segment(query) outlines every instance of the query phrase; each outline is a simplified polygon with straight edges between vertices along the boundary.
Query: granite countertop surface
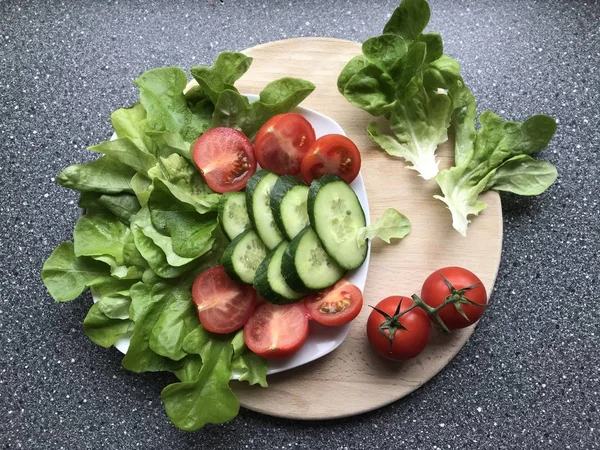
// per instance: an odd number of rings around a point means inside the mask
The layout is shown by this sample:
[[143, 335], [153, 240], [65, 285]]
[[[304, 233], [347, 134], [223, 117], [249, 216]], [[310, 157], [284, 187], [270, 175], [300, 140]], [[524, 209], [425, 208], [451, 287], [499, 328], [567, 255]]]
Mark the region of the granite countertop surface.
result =
[[502, 259], [490, 307], [470, 340], [442, 372], [412, 394], [381, 409], [347, 419], [303, 422], [275, 418], [243, 409], [235, 420], [190, 434], [172, 427], [158, 396], [171, 377], [159, 374], [134, 375], [121, 368], [119, 352], [96, 347], [84, 334], [80, 324], [91, 302], [89, 294], [71, 303], [55, 304], [40, 281], [40, 268], [59, 242], [70, 239], [78, 214], [76, 193], [57, 186], [54, 178], [65, 166], [95, 158], [86, 148], [111, 136], [110, 112], [137, 99], [132, 80], [149, 68], [170, 65], [185, 67], [211, 63], [220, 51], [244, 49], [268, 41], [307, 36], [324, 36], [360, 41], [379, 34], [398, 1], [270, 1], [198, 0], [178, 2], [106, 0], [33, 2], [5, 0], [0, 2], [0, 304], [0, 449], [289, 449], [589, 449], [600, 448], [600, 319], [598, 313], [600, 258], [599, 156], [600, 138], [600, 5], [599, 1], [431, 0], [432, 18], [428, 29], [442, 33], [446, 53], [458, 60], [478, 102], [478, 110], [492, 109], [508, 119], [520, 121], [535, 113], [547, 113], [558, 120], [558, 130], [550, 145], [539, 157], [558, 166], [559, 179], [546, 193], [533, 199], [502, 194], [504, 235]]

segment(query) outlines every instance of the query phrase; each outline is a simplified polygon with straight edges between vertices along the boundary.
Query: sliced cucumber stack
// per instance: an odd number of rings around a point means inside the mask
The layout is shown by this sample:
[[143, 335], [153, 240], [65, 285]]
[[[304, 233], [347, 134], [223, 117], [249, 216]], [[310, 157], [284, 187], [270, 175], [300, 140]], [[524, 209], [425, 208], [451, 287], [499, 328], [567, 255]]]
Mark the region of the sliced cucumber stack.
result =
[[336, 176], [326, 175], [311, 183], [308, 198], [308, 212], [311, 224], [326, 251], [343, 269], [352, 270], [360, 267], [366, 258], [368, 247], [366, 242], [359, 245], [357, 238], [358, 230], [366, 225], [366, 219], [358, 198], [353, 190], [347, 183]]
[[252, 227], [251, 225], [246, 206], [246, 196], [244, 192], [227, 192], [221, 196], [218, 207], [218, 216], [221, 229], [229, 240], [233, 240], [244, 231]]
[[223, 253], [221, 262], [227, 274], [233, 279], [244, 283], [253, 284], [257, 269], [267, 254], [267, 249], [254, 230], [250, 229], [243, 232], [230, 242]]
[[287, 239], [291, 240], [303, 229], [310, 224], [307, 208], [307, 201], [309, 188], [297, 178], [287, 175], [279, 178], [274, 185], [271, 191], [270, 201], [270, 205], [276, 225], [283, 233]]
[[246, 189], [246, 201], [249, 218], [252, 225], [261, 239], [268, 249], [273, 249], [284, 240], [284, 237], [276, 225], [270, 205], [270, 194], [272, 189], [279, 177], [274, 173], [264, 169], [256, 172], [248, 181]]
[[344, 276], [345, 270], [341, 267], [327, 254], [315, 232], [310, 226], [307, 226], [291, 241], [285, 250], [283, 256], [281, 269], [286, 282], [291, 288], [298, 292], [307, 292], [311, 290], [319, 290], [331, 286]]
[[271, 303], [278, 304], [285, 304], [295, 302], [304, 296], [300, 293], [295, 291], [286, 283], [281, 271], [283, 254], [288, 246], [288, 242], [281, 242], [275, 249], [271, 250], [263, 260], [257, 270], [254, 279], [254, 287], [260, 296]]

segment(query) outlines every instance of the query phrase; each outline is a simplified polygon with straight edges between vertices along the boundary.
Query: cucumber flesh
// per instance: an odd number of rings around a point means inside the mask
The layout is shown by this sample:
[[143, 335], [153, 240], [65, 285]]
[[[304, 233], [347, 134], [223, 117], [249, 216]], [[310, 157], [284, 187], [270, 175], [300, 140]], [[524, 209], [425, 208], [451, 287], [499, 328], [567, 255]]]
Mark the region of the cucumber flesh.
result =
[[260, 264], [266, 256], [267, 250], [265, 246], [252, 228], [243, 232], [230, 243], [225, 250], [222, 257], [222, 263], [227, 274], [232, 278], [247, 284], [253, 284], [256, 271]]
[[284, 240], [284, 237], [276, 225], [270, 205], [270, 194], [272, 189], [279, 177], [272, 172], [265, 170], [260, 170], [250, 178], [246, 192], [246, 198], [249, 216], [252, 224], [258, 235], [268, 249], [273, 249]]
[[308, 195], [309, 188], [302, 182], [296, 178], [291, 176], [282, 176], [276, 182], [271, 192], [271, 198], [270, 203], [274, 218], [278, 227], [290, 241], [303, 229], [310, 224], [307, 207]]
[[366, 258], [368, 247], [365, 241], [359, 244], [357, 238], [358, 230], [366, 225], [366, 219], [358, 198], [353, 190], [346, 182], [335, 176], [327, 175], [314, 181], [310, 186], [308, 200], [308, 212], [311, 224], [328, 254], [343, 268], [347, 270], [352, 270], [360, 267]]
[[251, 227], [246, 205], [246, 196], [244, 192], [229, 192], [222, 195], [219, 202], [218, 215], [221, 228], [228, 239], [232, 240], [243, 232]]
[[334, 284], [342, 278], [346, 271], [341, 267], [327, 254], [313, 229], [309, 226], [303, 230], [291, 241], [283, 255], [282, 264], [282, 269], [283, 275], [288, 285], [293, 289], [302, 292], [324, 289]]
[[254, 286], [260, 296], [271, 303], [280, 304], [284, 304], [291, 303], [298, 300], [303, 297], [303, 294], [295, 291], [286, 283], [281, 271], [283, 255], [288, 245], [288, 242], [281, 242], [276, 248], [270, 251], [256, 271]]

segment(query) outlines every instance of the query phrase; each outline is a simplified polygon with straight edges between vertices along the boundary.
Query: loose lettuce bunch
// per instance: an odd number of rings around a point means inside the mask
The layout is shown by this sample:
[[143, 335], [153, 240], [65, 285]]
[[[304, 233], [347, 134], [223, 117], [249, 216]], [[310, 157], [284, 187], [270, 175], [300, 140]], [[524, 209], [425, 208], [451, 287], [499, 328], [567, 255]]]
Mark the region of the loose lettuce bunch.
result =
[[226, 242], [217, 225], [217, 207], [220, 196], [209, 188], [191, 161], [190, 146], [201, 134], [215, 126], [232, 126], [251, 136], [273, 115], [290, 111], [312, 92], [314, 84], [300, 79], [284, 78], [269, 83], [252, 105], [233, 85], [248, 69], [252, 59], [240, 53], [225, 52], [219, 55], [212, 67], [195, 67], [190, 70], [199, 85], [184, 93], [188, 80], [184, 71], [175, 67], [153, 69], [141, 75], [135, 82], [139, 89], [139, 102], [130, 107], [117, 110], [110, 117], [117, 137], [89, 148], [103, 156], [91, 162], [67, 167], [56, 177], [59, 184], [80, 192], [79, 206], [87, 211], [75, 225], [72, 242], [62, 242], [43, 265], [42, 279], [52, 297], [59, 302], [74, 300], [90, 286], [100, 301], [93, 304], [83, 323], [84, 330], [93, 342], [103, 347], [110, 347], [123, 337], [130, 337], [129, 348], [122, 362], [123, 367], [134, 372], [171, 371], [180, 381], [166, 387], [161, 395], [168, 416], [175, 425], [185, 430], [195, 430], [207, 423], [218, 423], [233, 419], [240, 404], [228, 385], [234, 371], [248, 383], [266, 386], [266, 362], [246, 349], [242, 332], [219, 337], [204, 330], [199, 323], [191, 296], [191, 285], [198, 273], [218, 263]]
[[443, 196], [435, 195], [447, 205], [452, 215], [452, 226], [465, 237], [469, 222], [468, 215], [477, 215], [486, 207], [486, 203], [478, 199], [480, 194], [490, 189], [524, 195], [540, 195], [557, 179], [557, 169], [548, 162], [536, 160], [531, 156], [546, 147], [556, 131], [556, 122], [551, 117], [544, 115], [534, 115], [522, 123], [505, 121], [491, 111], [482, 112], [478, 119], [481, 126], [477, 131], [475, 127], [476, 104], [472, 93], [462, 82], [458, 82], [450, 92], [455, 102], [453, 113], [453, 127], [455, 131], [455, 166], [444, 170], [437, 175], [436, 180], [442, 191]]
[[362, 44], [362, 54], [350, 60], [338, 77], [338, 89], [349, 102], [373, 115], [386, 120], [370, 123], [367, 130], [370, 138], [391, 155], [404, 158], [410, 164], [407, 168], [415, 170], [425, 179], [432, 179], [438, 172], [438, 162], [435, 157], [437, 146], [447, 140], [452, 108], [451, 98], [447, 94], [447, 89], [460, 78], [460, 68], [457, 62], [444, 54], [441, 36], [437, 33], [423, 33], [430, 19], [429, 4], [424, 0], [403, 0], [383, 29], [383, 34], [369, 39]]
[[[389, 154], [404, 158], [425, 180], [435, 178], [443, 194], [434, 196], [446, 203], [452, 215], [453, 227], [462, 234], [466, 235], [470, 215], [478, 215], [487, 205], [477, 198], [488, 189], [511, 192], [521, 195], [539, 195], [557, 179], [557, 169], [549, 163], [533, 159], [531, 155], [543, 149], [549, 142], [556, 129], [556, 123], [552, 118], [542, 115], [533, 116], [523, 123], [506, 122], [488, 110], [479, 116], [480, 130], [475, 127], [476, 107], [475, 99], [461, 77], [459, 63], [443, 53], [442, 39], [438, 33], [423, 33], [430, 19], [430, 9], [426, 0], [403, 0], [383, 29], [383, 35], [366, 40], [362, 46], [362, 54], [350, 60], [338, 77], [338, 89], [349, 102], [377, 117], [384, 118], [367, 125], [368, 136]], [[455, 132], [455, 167], [439, 172], [435, 154], [438, 145], [446, 141], [450, 127]]]

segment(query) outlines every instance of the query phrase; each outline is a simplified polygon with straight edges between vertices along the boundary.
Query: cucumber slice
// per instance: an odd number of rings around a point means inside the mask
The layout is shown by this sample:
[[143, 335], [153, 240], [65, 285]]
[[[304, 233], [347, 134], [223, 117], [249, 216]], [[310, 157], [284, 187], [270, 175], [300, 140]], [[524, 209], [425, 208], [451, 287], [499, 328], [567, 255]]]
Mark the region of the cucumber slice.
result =
[[288, 285], [293, 289], [299, 292], [307, 292], [311, 290], [321, 290], [334, 284], [344, 276], [345, 270], [338, 265], [327, 253], [322, 246], [314, 230], [309, 225], [299, 233], [289, 244], [284, 253], [282, 261], [282, 273]]
[[303, 229], [310, 224], [307, 208], [307, 201], [309, 188], [297, 178], [287, 175], [279, 178], [271, 190], [270, 204], [276, 224], [280, 231], [290, 240], [291, 240]]
[[267, 253], [267, 249], [254, 230], [250, 229], [243, 232], [234, 239], [226, 248], [222, 256], [221, 262], [224, 267], [227, 274], [233, 279], [248, 284], [253, 284], [256, 270], [264, 259]]
[[244, 231], [252, 227], [251, 225], [246, 206], [246, 196], [244, 192], [226, 192], [220, 198], [218, 208], [218, 216], [221, 229], [229, 240], [233, 240]]
[[291, 303], [298, 300], [303, 297], [303, 294], [295, 291], [290, 288], [282, 275], [281, 271], [283, 254], [288, 246], [288, 242], [281, 242], [276, 248], [270, 251], [261, 263], [256, 272], [254, 283], [254, 287], [260, 296], [271, 303], [278, 304], [284, 304]]
[[246, 199], [248, 214], [252, 225], [261, 239], [268, 249], [274, 249], [278, 244], [284, 240], [284, 237], [277, 227], [270, 206], [270, 194], [272, 189], [279, 177], [274, 173], [264, 169], [255, 173], [248, 181], [246, 189]]
[[312, 182], [309, 190], [308, 203], [308, 212], [311, 224], [328, 254], [343, 268], [347, 270], [352, 270], [360, 267], [366, 258], [368, 247], [366, 242], [359, 244], [357, 238], [358, 230], [366, 225], [366, 219], [358, 198], [353, 190], [347, 183], [336, 176], [326, 175]]

